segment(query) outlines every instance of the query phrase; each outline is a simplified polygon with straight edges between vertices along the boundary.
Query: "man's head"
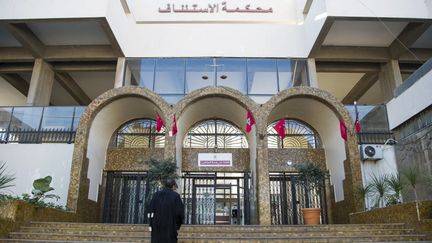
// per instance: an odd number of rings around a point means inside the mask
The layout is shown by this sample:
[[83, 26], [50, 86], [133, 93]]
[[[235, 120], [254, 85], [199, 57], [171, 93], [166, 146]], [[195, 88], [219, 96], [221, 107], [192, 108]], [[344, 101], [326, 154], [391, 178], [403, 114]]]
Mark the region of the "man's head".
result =
[[177, 189], [178, 186], [177, 185], [175, 180], [171, 178], [170, 178], [166, 180], [165, 179], [164, 186], [173, 190]]

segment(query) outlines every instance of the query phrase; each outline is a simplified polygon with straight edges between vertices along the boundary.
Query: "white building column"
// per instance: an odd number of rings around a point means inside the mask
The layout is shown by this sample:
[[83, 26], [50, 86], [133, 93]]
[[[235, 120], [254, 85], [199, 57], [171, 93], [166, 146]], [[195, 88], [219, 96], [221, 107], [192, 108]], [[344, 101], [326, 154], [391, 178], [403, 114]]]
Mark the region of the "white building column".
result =
[[401, 72], [399, 66], [398, 60], [393, 59], [388, 62], [389, 63], [383, 64], [381, 66], [381, 70], [379, 74], [379, 80], [382, 92], [383, 98], [387, 101], [391, 100], [393, 97], [393, 92], [401, 83], [402, 85], [402, 79]]
[[32, 73], [29, 90], [27, 98], [26, 105], [31, 106], [49, 106], [54, 78], [54, 72], [51, 66], [42, 59], [38, 58], [35, 61]]
[[311, 87], [318, 88], [318, 83], [317, 76], [316, 65], [315, 58], [308, 58], [307, 61], [308, 72], [309, 86]]
[[116, 70], [115, 79], [114, 88], [117, 88], [125, 86], [130, 86], [131, 84], [131, 71], [127, 66], [126, 58], [124, 57], [119, 57], [117, 61], [117, 66]]

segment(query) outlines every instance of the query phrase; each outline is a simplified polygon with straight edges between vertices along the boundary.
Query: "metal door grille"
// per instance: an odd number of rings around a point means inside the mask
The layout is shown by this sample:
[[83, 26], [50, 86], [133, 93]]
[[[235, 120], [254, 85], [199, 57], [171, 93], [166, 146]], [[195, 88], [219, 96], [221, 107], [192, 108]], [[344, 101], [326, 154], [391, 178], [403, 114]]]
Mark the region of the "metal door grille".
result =
[[325, 193], [324, 190], [320, 192], [316, 191], [312, 191], [310, 194], [312, 198], [309, 200], [309, 195], [303, 186], [296, 183], [298, 174], [290, 173], [280, 173], [270, 173], [270, 192], [271, 214], [271, 223], [275, 225], [300, 224], [303, 224], [303, 217], [302, 208], [311, 207], [321, 208], [321, 223], [327, 223], [326, 216], [326, 210], [324, 198]]
[[106, 188], [103, 212], [103, 223], [116, 223], [139, 224], [147, 223], [148, 222], [146, 210], [146, 201], [150, 200], [152, 195], [158, 188], [150, 188], [147, 178], [147, 174], [144, 172], [106, 172]]
[[[218, 173], [214, 172], [208, 173], [202, 173], [185, 172], [182, 178], [182, 195], [185, 208], [185, 224], [216, 224], [219, 216], [229, 216], [229, 224], [250, 224], [249, 183], [250, 177], [249, 173]], [[237, 209], [237, 216], [235, 219], [232, 215], [233, 209]], [[223, 211], [225, 206], [229, 209], [228, 215]]]

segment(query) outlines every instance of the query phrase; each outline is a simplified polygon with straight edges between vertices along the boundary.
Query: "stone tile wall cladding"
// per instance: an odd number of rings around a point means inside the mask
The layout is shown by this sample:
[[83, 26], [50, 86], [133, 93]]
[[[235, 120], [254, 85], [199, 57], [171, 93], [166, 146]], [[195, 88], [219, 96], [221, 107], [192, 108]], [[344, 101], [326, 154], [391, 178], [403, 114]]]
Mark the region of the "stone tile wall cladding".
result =
[[311, 162], [320, 166], [324, 170], [326, 169], [325, 156], [324, 149], [305, 149], [295, 148], [293, 149], [285, 148], [283, 149], [268, 149], [268, 153], [269, 169], [270, 172], [285, 172], [294, 171], [294, 167], [287, 164], [288, 161], [296, 161]]
[[86, 219], [79, 219], [75, 213], [67, 212], [62, 210], [46, 208], [38, 208], [31, 205], [27, 203], [19, 201], [7, 201], [5, 202], [0, 202], [0, 237], [7, 237], [8, 233], [16, 230], [19, 226], [27, 224], [31, 221], [49, 221], [66, 222], [70, 222], [81, 221]]
[[414, 227], [422, 233], [428, 234], [428, 238], [432, 241], [432, 200], [426, 201], [419, 201], [419, 208], [421, 219], [422, 220], [418, 221], [416, 210], [416, 206], [414, 202], [410, 202], [391, 206], [383, 208], [379, 208], [361, 212], [352, 213], [349, 215], [350, 223], [355, 224], [361, 224], [373, 222], [374, 223], [398, 223], [403, 222], [413, 227]]
[[151, 149], [141, 148], [110, 148], [107, 152], [107, 159], [105, 167], [105, 171], [143, 171], [148, 170], [148, 164], [145, 162], [152, 158], [157, 159], [164, 159], [164, 149], [158, 148]]
[[[173, 125], [171, 117], [175, 114], [178, 118], [188, 106], [206, 97], [222, 97], [233, 100], [246, 110], [252, 111], [255, 119], [257, 153], [256, 169], [257, 173], [259, 224], [270, 224], [269, 175], [269, 170], [284, 169], [281, 165], [281, 161], [285, 161], [290, 156], [304, 156], [323, 165], [325, 164], [323, 151], [297, 151], [291, 155], [288, 151], [281, 151], [275, 152], [268, 149], [266, 139], [261, 138], [258, 134], [266, 134], [267, 124], [267, 119], [271, 111], [279, 104], [288, 99], [298, 97], [314, 99], [328, 106], [340, 119], [344, 120], [349, 132], [346, 145], [347, 159], [344, 164], [345, 168], [344, 195], [346, 199], [352, 198], [354, 187], [362, 183], [359, 157], [356, 138], [353, 132], [353, 123], [344, 106], [334, 97], [325, 91], [309, 87], [295, 87], [279, 93], [263, 105], [258, 105], [248, 97], [233, 89], [222, 87], [209, 87], [191, 92], [178, 103], [172, 106], [168, 104], [158, 95], [146, 89], [134, 86], [129, 86], [110, 90], [95, 99], [87, 108], [82, 117], [77, 131], [73, 158], [68, 200], [68, 207], [74, 210], [82, 211], [87, 207], [85, 211], [95, 209], [97, 203], [89, 203], [82, 198], [87, 198], [88, 186], [86, 173], [88, 164], [86, 157], [90, 127], [97, 114], [107, 105], [124, 97], [141, 97], [153, 103], [158, 109], [165, 123], [166, 130], [170, 131]], [[108, 163], [106, 168], [119, 169], [123, 166], [133, 169], [142, 168], [141, 165], [136, 164], [135, 159], [141, 152], [145, 157], [151, 152], [123, 151], [108, 151]], [[338, 212], [339, 216], [329, 220], [338, 223], [348, 223], [348, 213], [359, 211], [363, 206], [362, 202], [351, 200], [346, 200], [334, 204], [334, 197], [327, 197], [333, 212]], [[176, 149], [174, 137], [170, 137], [167, 132], [164, 153], [164, 157], [174, 157]], [[235, 156], [241, 156], [240, 162], [236, 165], [236, 169], [248, 169], [249, 163], [249, 152], [239, 151], [233, 152]], [[189, 160], [195, 152], [184, 150], [184, 161]], [[128, 158], [119, 164], [113, 163], [114, 159], [124, 155]], [[155, 156], [162, 156], [160, 152], [150, 153]], [[183, 171], [192, 164], [183, 164]]]

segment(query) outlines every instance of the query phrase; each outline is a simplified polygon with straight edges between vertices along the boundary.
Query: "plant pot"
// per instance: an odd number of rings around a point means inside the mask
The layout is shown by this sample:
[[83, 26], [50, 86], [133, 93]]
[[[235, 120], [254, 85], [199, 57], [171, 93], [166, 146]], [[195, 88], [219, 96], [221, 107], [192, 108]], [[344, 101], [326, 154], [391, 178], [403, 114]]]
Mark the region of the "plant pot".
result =
[[315, 225], [320, 224], [321, 209], [319, 208], [304, 208], [302, 209], [304, 221], [305, 226], [306, 225]]

